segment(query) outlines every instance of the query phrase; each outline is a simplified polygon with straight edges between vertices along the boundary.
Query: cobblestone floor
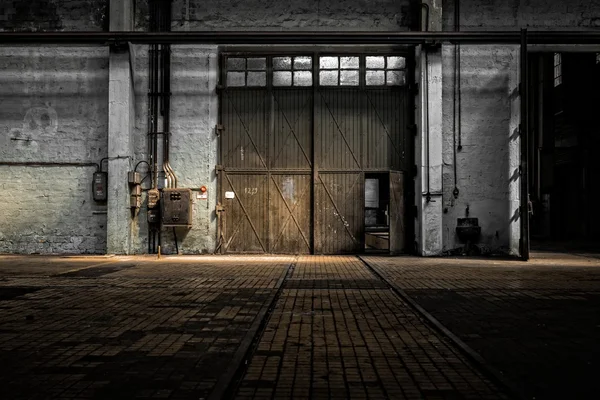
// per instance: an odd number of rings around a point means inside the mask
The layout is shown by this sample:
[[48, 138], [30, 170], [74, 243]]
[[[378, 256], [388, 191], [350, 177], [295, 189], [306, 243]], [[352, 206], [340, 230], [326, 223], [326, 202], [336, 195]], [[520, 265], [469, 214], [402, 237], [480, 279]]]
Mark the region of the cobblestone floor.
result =
[[600, 376], [600, 259], [595, 255], [580, 256], [537, 252], [529, 263], [498, 260], [432, 259], [364, 257], [377, 270], [401, 288], [414, 300], [485, 359], [491, 365], [504, 373], [527, 398], [544, 399], [600, 399], [600, 388], [597, 383]]
[[226, 257], [164, 258], [158, 261], [148, 258], [73, 258], [11, 257], [1, 256], [0, 264], [0, 399], [92, 399], [123, 399], [146, 398], [199, 399], [208, 395], [226, 371], [260, 311], [268, 307], [293, 257]]
[[303, 257], [298, 260], [290, 278], [286, 283], [237, 393], [237, 399], [324, 399], [328, 398], [341, 399], [501, 399], [507, 397], [484, 377], [443, 337], [432, 329], [356, 257]]

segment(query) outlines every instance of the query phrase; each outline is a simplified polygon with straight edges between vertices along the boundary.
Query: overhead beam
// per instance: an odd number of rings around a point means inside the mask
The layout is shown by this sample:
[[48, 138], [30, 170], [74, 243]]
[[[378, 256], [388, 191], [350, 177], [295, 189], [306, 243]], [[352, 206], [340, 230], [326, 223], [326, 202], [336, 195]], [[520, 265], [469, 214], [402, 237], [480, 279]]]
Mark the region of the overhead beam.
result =
[[[128, 43], [141, 44], [211, 44], [215, 45], [256, 44], [285, 44], [289, 45], [324, 44], [364, 44], [411, 45], [443, 42], [473, 44], [521, 44], [520, 31], [491, 32], [419, 32], [412, 31], [402, 32], [349, 32], [251, 31], [241, 32], [237, 31], [185, 32], [139, 32], [121, 31], [119, 32], [0, 32], [0, 45], [31, 44], [115, 45]], [[554, 32], [550, 31], [528, 31], [528, 44], [600, 44], [600, 31], [593, 32], [571, 31]]]

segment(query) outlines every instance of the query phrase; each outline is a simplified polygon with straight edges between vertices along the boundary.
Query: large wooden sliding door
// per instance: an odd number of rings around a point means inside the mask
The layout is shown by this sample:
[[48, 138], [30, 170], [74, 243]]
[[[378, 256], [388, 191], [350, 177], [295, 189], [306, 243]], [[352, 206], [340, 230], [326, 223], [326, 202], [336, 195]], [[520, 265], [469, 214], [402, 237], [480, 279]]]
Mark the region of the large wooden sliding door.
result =
[[[221, 122], [219, 175], [221, 212], [220, 217], [221, 251], [228, 253], [355, 253], [364, 250], [365, 205], [364, 172], [402, 170], [408, 169], [410, 147], [406, 132], [407, 96], [404, 83], [405, 62], [402, 56], [320, 56], [313, 54], [288, 56], [226, 55], [222, 58]], [[403, 184], [391, 179], [396, 191], [395, 204], [403, 199]], [[402, 229], [403, 215], [396, 213], [394, 236]], [[400, 240], [394, 250], [404, 246]]]

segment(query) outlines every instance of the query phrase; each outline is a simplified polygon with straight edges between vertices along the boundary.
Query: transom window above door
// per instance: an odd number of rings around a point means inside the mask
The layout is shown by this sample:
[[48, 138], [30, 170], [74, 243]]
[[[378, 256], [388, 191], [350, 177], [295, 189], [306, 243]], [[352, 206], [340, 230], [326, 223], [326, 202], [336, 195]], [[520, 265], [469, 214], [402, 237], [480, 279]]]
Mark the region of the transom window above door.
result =
[[311, 87], [315, 84], [322, 87], [379, 87], [402, 86], [406, 85], [406, 58], [398, 55], [318, 55], [244, 56], [231, 55], [224, 58], [224, 64], [223, 78], [226, 87], [233, 88], [250, 88], [271, 87], [276, 88]]

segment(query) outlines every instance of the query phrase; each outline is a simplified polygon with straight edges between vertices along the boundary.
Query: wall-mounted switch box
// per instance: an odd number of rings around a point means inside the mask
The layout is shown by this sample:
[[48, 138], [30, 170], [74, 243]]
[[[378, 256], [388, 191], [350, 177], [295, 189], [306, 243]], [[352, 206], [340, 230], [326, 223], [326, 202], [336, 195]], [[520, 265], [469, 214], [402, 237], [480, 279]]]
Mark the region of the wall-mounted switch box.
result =
[[152, 224], [156, 224], [160, 222], [160, 213], [158, 208], [154, 208], [156, 209], [148, 209], [147, 214], [147, 219], [148, 223]]
[[162, 190], [161, 202], [162, 225], [165, 227], [192, 227], [192, 189], [166, 188]]
[[93, 197], [94, 201], [103, 202], [107, 200], [107, 186], [108, 174], [105, 172], [95, 172], [93, 175]]
[[138, 172], [133, 171], [129, 171], [128, 174], [128, 183], [132, 185], [139, 185], [141, 182], [141, 174]]

